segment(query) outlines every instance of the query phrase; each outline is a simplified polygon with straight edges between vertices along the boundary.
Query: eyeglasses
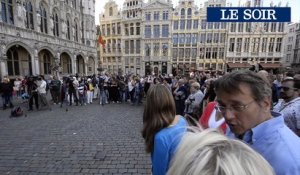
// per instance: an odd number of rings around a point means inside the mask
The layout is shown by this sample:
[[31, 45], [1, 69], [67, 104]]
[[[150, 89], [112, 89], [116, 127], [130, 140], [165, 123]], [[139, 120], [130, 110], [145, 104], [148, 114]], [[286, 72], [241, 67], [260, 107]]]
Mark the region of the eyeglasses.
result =
[[232, 111], [241, 112], [247, 109], [251, 103], [255, 102], [255, 100], [252, 101], [247, 104], [243, 105], [234, 105], [230, 107], [219, 106], [221, 105], [217, 104], [215, 107], [215, 108], [218, 112], [225, 113], [227, 108], [228, 110]]

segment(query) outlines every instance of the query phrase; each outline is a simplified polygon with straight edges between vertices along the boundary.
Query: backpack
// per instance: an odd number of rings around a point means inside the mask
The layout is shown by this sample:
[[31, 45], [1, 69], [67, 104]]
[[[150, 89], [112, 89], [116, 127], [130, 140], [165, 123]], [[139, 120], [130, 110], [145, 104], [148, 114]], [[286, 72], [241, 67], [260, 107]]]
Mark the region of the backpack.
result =
[[23, 109], [22, 111], [21, 107], [17, 106], [19, 107], [15, 107], [11, 112], [11, 116], [9, 117], [19, 117], [23, 115]]

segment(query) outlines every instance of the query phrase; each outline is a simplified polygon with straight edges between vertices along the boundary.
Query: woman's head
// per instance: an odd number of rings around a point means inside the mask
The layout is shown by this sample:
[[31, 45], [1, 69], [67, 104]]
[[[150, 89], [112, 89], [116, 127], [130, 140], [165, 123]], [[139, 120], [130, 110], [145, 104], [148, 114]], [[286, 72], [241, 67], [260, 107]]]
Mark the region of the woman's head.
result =
[[174, 119], [176, 112], [175, 103], [172, 95], [168, 88], [163, 85], [159, 84], [155, 85], [154, 85], [148, 90], [147, 94], [147, 98], [144, 110], [143, 119], [144, 126], [142, 132], [143, 138], [145, 139], [146, 145], [146, 152], [152, 152], [153, 146], [153, 142], [155, 134], [160, 130], [166, 127], [171, 124]]
[[208, 129], [201, 132], [197, 129], [192, 132], [188, 132], [183, 138], [173, 159], [168, 174], [173, 175], [179, 175], [183, 174], [188, 175], [196, 175], [200, 174], [211, 175], [217, 174], [218, 175], [255, 175], [260, 174], [269, 175], [273, 175], [274, 173], [270, 165], [262, 156], [257, 153], [251, 148], [242, 142], [237, 140], [230, 139], [216, 131], [217, 130]]

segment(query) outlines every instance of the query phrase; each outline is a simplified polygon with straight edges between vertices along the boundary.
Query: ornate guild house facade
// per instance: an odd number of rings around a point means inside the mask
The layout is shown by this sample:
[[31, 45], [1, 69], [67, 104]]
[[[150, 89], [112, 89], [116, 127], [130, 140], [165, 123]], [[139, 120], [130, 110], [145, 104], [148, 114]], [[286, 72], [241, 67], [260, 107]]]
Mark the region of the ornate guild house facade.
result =
[[[194, 0], [179, 0], [178, 4], [174, 9], [171, 0], [149, 0], [146, 4], [141, 0], [125, 0], [122, 10], [119, 9], [114, 1], [110, 0], [105, 7], [105, 12], [100, 15], [100, 24], [102, 33], [106, 43], [105, 47], [100, 48], [102, 67], [107, 70], [113, 73], [131, 73], [145, 75], [153, 73], [158, 74], [186, 74], [190, 71], [198, 70], [205, 71], [225, 72], [240, 69], [251, 69], [257, 71], [261, 69], [272, 70], [280, 70], [283, 66], [284, 58], [284, 38], [286, 34], [285, 29], [288, 23], [236, 23], [214, 22], [207, 22], [207, 15], [206, 11], [207, 7], [226, 7], [233, 6], [224, 0], [208, 0], [196, 5]], [[248, 0], [245, 4], [237, 6], [246, 7], [258, 7], [262, 5], [262, 1], [252, 0]], [[107, 52], [108, 49], [114, 47], [115, 43], [122, 43], [117, 52]], [[121, 35], [114, 33], [108, 33], [108, 31], [116, 30], [119, 22], [121, 25]], [[110, 14], [111, 8], [114, 12]], [[274, 6], [271, 2], [270, 6]]]
[[72, 74], [87, 75], [96, 73], [98, 62], [96, 54], [95, 42], [96, 38], [96, 28], [94, 23], [95, 3], [93, 0], [52, 0], [48, 1], [42, 0], [2, 0], [0, 23], [0, 41], [1, 47], [0, 54], [0, 72], [1, 76], [6, 76], [13, 78], [20, 76], [37, 75], [41, 74], [44, 75], [68, 75]]

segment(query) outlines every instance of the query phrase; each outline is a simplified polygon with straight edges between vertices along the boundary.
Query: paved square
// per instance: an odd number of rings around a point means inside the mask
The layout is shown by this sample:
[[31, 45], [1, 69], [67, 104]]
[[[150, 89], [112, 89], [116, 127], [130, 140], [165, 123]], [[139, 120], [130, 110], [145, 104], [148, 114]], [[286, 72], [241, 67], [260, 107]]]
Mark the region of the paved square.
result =
[[131, 106], [128, 104], [111, 104], [101, 107], [96, 101], [94, 104], [83, 106], [74, 106], [61, 108], [57, 105], [52, 105], [52, 111], [47, 110], [27, 112], [27, 117], [13, 118], [8, 118], [10, 110], [0, 111], [0, 175], [11, 174], [54, 174], [70, 174], [74, 175], [79, 174], [151, 174], [150, 156], [145, 153], [143, 140], [141, 135], [143, 106]]

